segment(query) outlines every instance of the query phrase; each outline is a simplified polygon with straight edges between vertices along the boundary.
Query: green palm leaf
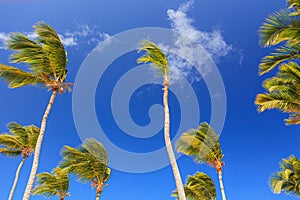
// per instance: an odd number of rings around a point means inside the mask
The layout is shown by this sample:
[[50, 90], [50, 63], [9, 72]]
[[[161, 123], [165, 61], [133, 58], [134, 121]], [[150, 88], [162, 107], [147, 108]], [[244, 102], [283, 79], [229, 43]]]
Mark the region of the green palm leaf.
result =
[[298, 64], [294, 62], [289, 62], [291, 63], [281, 65], [279, 71], [276, 76], [266, 80], [263, 85], [267, 92], [263, 94], [258, 94], [256, 98], [255, 103], [257, 106], [259, 112], [263, 112], [267, 109], [277, 109], [285, 113], [289, 113], [289, 118], [285, 120], [286, 124], [300, 124], [300, 68]]
[[7, 126], [9, 130], [9, 133], [4, 133], [0, 134], [0, 145], [4, 146], [6, 148], [1, 148], [0, 151], [1, 154], [14, 157], [17, 156], [21, 155], [26, 156], [34, 151], [35, 146], [39, 133], [39, 128], [33, 125], [26, 126], [22, 126], [16, 122], [12, 122], [7, 125]]
[[300, 197], [300, 162], [296, 157], [292, 155], [287, 159], [283, 159], [281, 163], [280, 164], [281, 171], [277, 172], [273, 174], [272, 175], [269, 181], [270, 181], [270, 186], [273, 192], [277, 194], [279, 194], [284, 191], [284, 192], [289, 194], [293, 194], [299, 197]]
[[77, 176], [79, 181], [86, 183], [92, 181], [103, 182], [108, 179], [108, 173], [107, 169], [108, 161], [108, 156], [106, 151], [103, 145], [94, 139], [86, 139], [81, 146], [77, 148], [69, 147], [71, 146], [66, 146], [62, 149], [61, 153], [64, 159], [60, 164], [60, 167]]
[[289, 11], [285, 10], [280, 10], [282, 11], [276, 12], [268, 17], [266, 19], [265, 23], [261, 26], [259, 31], [261, 44], [265, 46], [265, 47], [278, 44], [284, 41], [286, 41], [290, 44], [295, 44], [299, 43], [298, 39], [300, 35], [300, 23], [298, 19], [294, 17], [290, 16]]
[[51, 71], [50, 75], [51, 74], [55, 79], [59, 77], [60, 78], [64, 81], [67, 72], [66, 69], [67, 61], [66, 52], [62, 43], [58, 35], [54, 29], [50, 26], [44, 22], [39, 22], [38, 24], [34, 26], [35, 30], [35, 31], [39, 37], [38, 36], [37, 42], [41, 43], [44, 51], [46, 55], [48, 55], [49, 68]]
[[17, 68], [0, 64], [0, 78], [8, 83], [10, 88], [17, 88], [22, 87], [28, 85], [36, 85], [43, 82], [41, 78], [36, 75]]
[[140, 63], [152, 63], [154, 67], [158, 69], [164, 76], [168, 74], [169, 72], [169, 68], [168, 61], [166, 56], [158, 46], [154, 43], [148, 40], [143, 40], [140, 45], [141, 47], [138, 52], [145, 51], [145, 54], [142, 56], [138, 58], [137, 62]]
[[261, 75], [266, 73], [278, 66], [286, 61], [290, 61], [295, 60], [300, 58], [300, 44], [297, 44], [289, 46], [287, 45], [280, 46], [280, 47], [276, 49], [276, 51], [267, 56], [264, 57], [259, 65], [259, 74]]
[[37, 195], [42, 195], [46, 197], [51, 197], [57, 195], [61, 197], [68, 196], [69, 196], [68, 189], [69, 191], [69, 178], [68, 173], [63, 170], [59, 168], [55, 168], [51, 173], [44, 172], [37, 175], [37, 185], [32, 192], [32, 194]]
[[220, 161], [223, 157], [224, 156], [220, 148], [219, 138], [218, 136], [209, 125], [208, 123], [204, 122], [202, 123], [201, 123], [198, 129], [192, 129], [182, 134], [182, 135], [177, 142], [176, 146], [177, 150], [177, 151], [182, 153], [193, 157], [196, 162], [203, 163], [211, 164], [215, 161]]
[[[216, 189], [213, 181], [209, 176], [202, 172], [198, 172], [192, 176], [188, 176], [187, 181], [187, 182], [184, 186], [184, 188], [185, 194], [188, 200], [216, 200]], [[177, 191], [173, 191], [175, 192], [171, 195], [175, 197], [177, 197], [178, 196]]]

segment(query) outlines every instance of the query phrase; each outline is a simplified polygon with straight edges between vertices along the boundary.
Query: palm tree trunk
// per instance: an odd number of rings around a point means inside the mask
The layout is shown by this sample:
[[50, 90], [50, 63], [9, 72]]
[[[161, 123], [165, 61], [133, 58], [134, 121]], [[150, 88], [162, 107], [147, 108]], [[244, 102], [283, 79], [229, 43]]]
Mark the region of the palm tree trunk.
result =
[[222, 170], [219, 170], [218, 173], [218, 175], [220, 187], [222, 198], [222, 200], [226, 200], [226, 197], [223, 183], [222, 176]]
[[182, 181], [178, 167], [173, 149], [170, 137], [170, 118], [168, 102], [168, 92], [169, 82], [169, 78], [168, 76], [164, 76], [164, 92], [163, 96], [164, 110], [165, 115], [164, 134], [166, 147], [170, 162], [173, 172], [177, 189], [178, 193], [178, 196], [179, 200], [186, 200], [184, 189], [182, 182]]
[[97, 192], [96, 199], [96, 200], [100, 200], [100, 194], [102, 193]]
[[31, 192], [34, 182], [36, 175], [36, 174], [38, 167], [40, 152], [43, 139], [46, 127], [46, 122], [55, 99], [56, 95], [57, 95], [57, 91], [53, 91], [46, 109], [42, 119], [40, 131], [38, 139], [36, 145], [34, 153], [34, 157], [30, 175], [23, 197], [23, 200], [29, 200]]
[[8, 200], [12, 200], [13, 195], [19, 178], [20, 171], [23, 165], [26, 158], [23, 157], [17, 169], [15, 176], [14, 182], [11, 190], [9, 196]]

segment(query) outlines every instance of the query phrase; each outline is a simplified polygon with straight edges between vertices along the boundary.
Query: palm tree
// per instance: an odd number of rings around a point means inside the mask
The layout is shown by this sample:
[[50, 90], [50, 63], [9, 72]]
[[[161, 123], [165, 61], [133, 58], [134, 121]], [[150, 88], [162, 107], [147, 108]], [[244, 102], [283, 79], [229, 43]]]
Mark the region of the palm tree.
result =
[[[275, 45], [280, 46], [272, 53], [264, 57], [259, 65], [259, 74], [261, 75], [267, 73], [279, 65], [279, 73], [274, 78], [266, 80], [264, 84], [265, 89], [267, 89], [267, 93], [257, 95], [255, 103], [258, 107], [258, 111], [262, 112], [267, 109], [271, 109], [275, 108], [286, 113], [290, 113], [289, 119], [285, 120], [286, 124], [300, 124], [300, 115], [299, 96], [300, 92], [299, 87], [299, 80], [295, 79], [299, 74], [299, 67], [296, 63], [290, 61], [297, 61], [300, 57], [300, 17], [300, 4], [299, 0], [287, 0], [289, 10], [285, 9], [274, 13], [267, 17], [259, 31], [261, 44], [265, 47], [269, 47]], [[290, 76], [295, 76], [293, 80], [291, 84]], [[286, 86], [282, 85], [284, 83], [288, 83]], [[285, 70], [289, 68], [289, 72]]]
[[178, 193], [179, 200], [184, 200], [186, 199], [183, 186], [182, 181], [176, 160], [171, 141], [170, 136], [170, 118], [168, 102], [168, 98], [169, 78], [170, 80], [169, 73], [169, 66], [168, 61], [166, 56], [158, 46], [154, 43], [148, 40], [143, 40], [140, 47], [139, 52], [146, 51], [144, 55], [138, 58], [137, 63], [151, 63], [155, 68], [159, 70], [162, 75], [164, 79], [163, 84], [164, 85], [163, 92], [164, 90], [163, 96], [164, 114], [165, 118], [164, 127], [164, 137], [167, 151], [173, 172]]
[[1, 148], [0, 149], [0, 153], [3, 155], [11, 157], [15, 157], [22, 156], [22, 159], [19, 165], [15, 174], [15, 177], [12, 188], [9, 195], [9, 200], [12, 200], [13, 195], [18, 181], [20, 172], [23, 165], [25, 161], [28, 157], [31, 153], [32, 154], [35, 148], [38, 137], [40, 130], [36, 126], [32, 125], [26, 126], [22, 126], [16, 122], [12, 122], [7, 125], [7, 126], [9, 130], [9, 133], [4, 133], [0, 135], [0, 145], [5, 146]]
[[274, 52], [269, 55], [264, 57], [261, 62], [259, 66], [259, 72], [261, 75], [268, 72], [277, 66], [281, 65], [285, 61], [295, 60], [300, 58], [300, 52], [299, 54], [300, 46], [300, 22], [299, 18], [300, 14], [300, 4], [299, 0], [287, 0], [289, 10], [283, 9], [285, 10], [278, 11], [268, 16], [263, 24], [260, 28], [259, 32], [260, 36], [260, 42], [264, 47], [268, 47], [280, 44], [280, 45]]
[[255, 104], [258, 106], [258, 110], [261, 112], [267, 109], [273, 109], [275, 108], [285, 113], [290, 113], [289, 118], [285, 120], [286, 124], [300, 124], [300, 66], [294, 62], [289, 62], [291, 63], [281, 65], [279, 71], [275, 77], [266, 80], [263, 84], [268, 93], [262, 94], [258, 94], [256, 98]]
[[[185, 194], [188, 200], [216, 200], [216, 191], [215, 186], [213, 181], [209, 176], [202, 172], [198, 172], [192, 176], [188, 176], [187, 181], [187, 182], [184, 186]], [[177, 197], [178, 195], [177, 191], [175, 191], [172, 196]]]
[[223, 200], [226, 200], [226, 197], [222, 177], [223, 167], [224, 163], [222, 160], [224, 156], [222, 153], [220, 146], [219, 137], [210, 126], [207, 122], [203, 122], [197, 129], [192, 129], [182, 134], [182, 135], [177, 142], [176, 147], [177, 147], [177, 151], [189, 156], [193, 157], [196, 162], [201, 163], [205, 163], [215, 168], [218, 175], [220, 187], [221, 192]]
[[69, 177], [67, 172], [59, 168], [55, 168], [51, 173], [44, 172], [37, 175], [37, 186], [33, 189], [32, 194], [35, 195], [42, 195], [46, 197], [51, 197], [56, 195], [58, 196], [60, 200], [64, 200], [66, 196], [70, 196], [68, 192], [69, 188]]
[[293, 155], [287, 159], [283, 159], [281, 163], [280, 164], [281, 171], [278, 172], [273, 174], [270, 179], [270, 185], [274, 193], [279, 194], [283, 191], [284, 191], [289, 194], [293, 194], [297, 196], [298, 197], [300, 197], [300, 161]]
[[78, 177], [78, 180], [84, 183], [92, 182], [92, 187], [96, 189], [96, 200], [99, 200], [104, 187], [110, 176], [110, 170], [108, 167], [108, 156], [106, 151], [104, 147], [101, 143], [94, 139], [89, 138], [84, 141], [82, 145], [77, 148], [73, 148], [69, 146], [65, 146], [62, 150], [63, 161], [60, 163], [60, 167], [66, 171], [73, 174]]
[[44, 114], [41, 122], [40, 133], [37, 142], [34, 154], [34, 158], [30, 175], [23, 198], [23, 200], [28, 200], [29, 198], [37, 171], [41, 147], [46, 127], [46, 123], [56, 95], [62, 93], [66, 90], [70, 91], [69, 83], [65, 83], [67, 72], [66, 68], [67, 62], [66, 52], [62, 43], [58, 35], [52, 27], [43, 22], [39, 22], [34, 26], [34, 30], [38, 37], [35, 41], [20, 33], [14, 33], [10, 35], [7, 42], [8, 48], [15, 51], [10, 58], [13, 63], [24, 63], [29, 66], [29, 70], [27, 71], [14, 67], [0, 64], [0, 78], [8, 83], [10, 88], [17, 88], [28, 85], [41, 86], [47, 88], [52, 91], [52, 93]]

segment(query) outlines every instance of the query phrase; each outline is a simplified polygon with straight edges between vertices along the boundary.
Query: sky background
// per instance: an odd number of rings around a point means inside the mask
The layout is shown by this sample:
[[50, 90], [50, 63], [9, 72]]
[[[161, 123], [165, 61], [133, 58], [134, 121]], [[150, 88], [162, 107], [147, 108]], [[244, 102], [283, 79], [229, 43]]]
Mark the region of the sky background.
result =
[[[283, 120], [286, 115], [274, 110], [258, 114], [253, 102], [257, 94], [264, 91], [261, 85], [262, 81], [274, 73], [270, 73], [261, 77], [257, 75], [258, 65], [262, 57], [272, 51], [272, 47], [264, 50], [259, 44], [257, 31], [265, 18], [273, 12], [286, 7], [285, 0], [245, 1], [231, 0], [223, 1], [197, 0], [191, 4], [186, 1], [162, 0], [143, 1], [131, 0], [126, 1], [114, 0], [71, 0], [60, 1], [56, 0], [0, 0], [0, 63], [8, 63], [9, 51], [5, 50], [3, 41], [9, 32], [22, 32], [33, 38], [31, 26], [41, 20], [51, 24], [60, 35], [68, 53], [68, 81], [75, 82], [77, 72], [90, 51], [105, 39], [124, 31], [142, 27], [158, 27], [169, 28], [189, 34], [196, 43], [202, 44], [215, 60], [224, 82], [227, 99], [227, 110], [225, 123], [220, 140], [225, 162], [223, 177], [228, 200], [275, 200], [279, 199], [292, 200], [297, 198], [290, 196], [273, 194], [268, 185], [268, 177], [279, 168], [278, 161], [293, 154], [299, 157], [299, 126], [285, 126]], [[102, 80], [106, 87], [98, 86], [95, 98], [97, 116], [107, 135], [115, 144], [126, 150], [134, 152], [147, 152], [163, 147], [162, 131], [150, 140], [141, 140], [129, 137], [119, 130], [109, 110], [112, 85], [119, 75], [127, 69], [135, 66], [136, 54], [132, 53], [121, 57], [112, 64], [112, 70], [107, 71]], [[169, 166], [157, 171], [141, 174], [126, 173], [114, 170], [101, 198], [106, 200], [171, 199], [170, 195], [175, 187], [171, 167]], [[63, 145], [77, 146], [81, 144], [72, 115], [72, 93], [67, 93], [57, 98], [51, 111], [43, 144], [38, 172], [51, 171], [60, 160], [59, 152]], [[38, 126], [51, 93], [39, 88], [28, 87], [12, 90], [7, 88], [6, 84], [0, 83], [1, 98], [0, 109], [0, 132], [7, 131], [5, 125], [13, 120], [23, 125], [34, 124]], [[134, 94], [130, 103], [130, 111], [134, 121], [140, 125], [147, 125], [149, 118], [147, 114], [149, 107], [155, 103], [161, 103], [162, 94], [159, 85], [142, 87]], [[0, 156], [0, 199], [7, 199], [20, 158], [13, 159]], [[183, 156], [177, 161], [183, 178], [200, 170], [208, 173], [213, 179], [217, 187], [217, 199], [222, 199], [218, 190], [217, 173], [206, 165], [199, 165], [190, 158]], [[204, 80], [200, 78], [193, 82], [198, 99], [201, 112], [200, 121], [210, 120], [210, 100]], [[70, 199], [94, 199], [95, 193], [88, 184], [77, 183], [75, 177], [71, 176]], [[31, 165], [32, 156], [24, 164], [14, 199], [21, 199], [25, 188]], [[175, 96], [170, 94], [170, 104], [172, 125], [171, 134], [174, 135], [179, 122], [180, 108]], [[39, 200], [44, 198], [33, 195], [32, 200]]]

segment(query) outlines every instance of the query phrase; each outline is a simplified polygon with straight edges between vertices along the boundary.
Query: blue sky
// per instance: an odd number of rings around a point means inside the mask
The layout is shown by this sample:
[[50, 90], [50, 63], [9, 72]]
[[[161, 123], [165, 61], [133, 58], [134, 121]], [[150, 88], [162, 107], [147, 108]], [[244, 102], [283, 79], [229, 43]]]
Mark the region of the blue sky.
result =
[[[272, 73], [259, 77], [257, 73], [259, 60], [273, 49], [264, 49], [259, 46], [257, 30], [267, 15], [286, 6], [284, 0], [277, 1], [267, 0], [239, 1], [235, 0], [219, 1], [200, 0], [195, 2], [187, 9], [180, 10], [180, 5], [187, 5], [188, 1], [161, 0], [145, 1], [130, 0], [126, 1], [110, 0], [97, 1], [67, 0], [63, 1], [53, 0], [22, 0], [0, 1], [0, 63], [8, 63], [9, 52], [3, 49], [3, 41], [9, 32], [21, 31], [31, 36], [32, 25], [42, 20], [52, 25], [61, 36], [65, 44], [69, 59], [68, 70], [68, 81], [74, 82], [79, 69], [91, 50], [104, 40], [114, 35], [131, 29], [145, 27], [160, 27], [178, 30], [188, 30], [187, 33], [205, 34], [200, 39], [196, 37], [195, 41], [203, 45], [215, 60], [224, 83], [227, 100], [225, 124], [221, 134], [221, 145], [225, 155], [224, 180], [227, 199], [234, 200], [275, 200], [279, 199], [292, 200], [296, 197], [272, 194], [268, 186], [268, 179], [271, 173], [277, 171], [279, 160], [292, 154], [299, 156], [298, 142], [300, 138], [298, 126], [284, 126], [283, 120], [286, 115], [276, 111], [269, 111], [259, 114], [253, 104], [256, 94], [263, 91], [261, 84], [264, 79], [272, 75]], [[110, 99], [114, 86], [123, 73], [135, 66], [136, 52], [129, 52], [114, 61], [99, 82], [95, 97], [95, 108], [98, 119], [106, 135], [115, 144], [128, 152], [143, 153], [163, 147], [162, 131], [152, 137], [142, 139], [129, 136], [117, 126], [110, 109]], [[171, 199], [170, 194], [175, 187], [170, 166], [153, 172], [136, 174], [113, 170], [112, 175], [102, 195], [102, 199], [113, 200], [123, 199], [127, 200], [144, 199]], [[39, 172], [50, 171], [56, 166], [60, 159], [59, 152], [63, 145], [78, 146], [81, 141], [74, 122], [72, 108], [72, 93], [67, 93], [56, 99], [50, 115], [41, 154]], [[13, 90], [7, 89], [6, 84], [1, 83], [0, 124], [0, 132], [6, 132], [5, 125], [12, 120], [25, 125], [32, 124], [39, 125], [50, 94], [43, 89], [28, 87]], [[159, 85], [148, 85], [138, 88], [131, 98], [129, 106], [130, 113], [135, 123], [144, 126], [150, 122], [148, 111], [151, 105], [161, 103], [161, 91]], [[12, 159], [0, 156], [0, 199], [6, 199], [13, 181], [13, 177], [20, 159]], [[211, 99], [204, 78], [191, 82], [198, 98], [201, 115], [199, 122], [211, 119]], [[218, 187], [217, 176], [214, 170], [204, 165], [199, 165], [186, 156], [182, 156], [178, 161], [183, 178], [200, 170], [210, 175]], [[95, 195], [89, 184], [78, 183], [71, 177], [70, 191], [72, 196], [67, 199], [93, 199]], [[176, 134], [180, 121], [180, 106], [175, 95], [171, 93], [170, 100], [172, 135]], [[21, 199], [30, 169], [32, 158], [28, 158], [24, 166], [14, 199]], [[174, 18], [171, 12], [182, 11], [186, 16]], [[44, 199], [41, 197], [32, 197], [33, 200]], [[188, 24], [182, 29], [175, 29]], [[218, 199], [222, 198], [218, 191]]]

